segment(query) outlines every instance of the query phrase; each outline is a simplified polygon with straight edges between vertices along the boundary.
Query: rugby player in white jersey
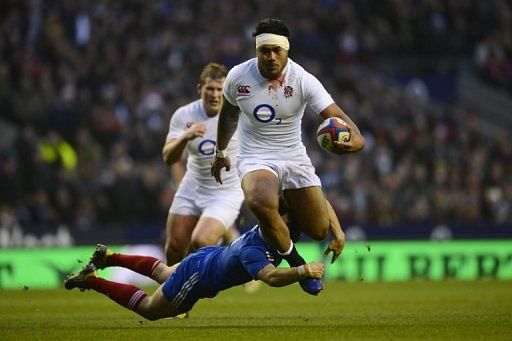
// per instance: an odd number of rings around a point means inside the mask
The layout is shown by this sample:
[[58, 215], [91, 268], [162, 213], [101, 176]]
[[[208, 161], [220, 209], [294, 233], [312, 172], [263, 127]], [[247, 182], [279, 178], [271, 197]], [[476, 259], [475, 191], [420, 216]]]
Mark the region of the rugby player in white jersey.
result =
[[[162, 152], [164, 162], [169, 165], [178, 163], [186, 150], [188, 154], [185, 174], [181, 180], [169, 211], [166, 227], [166, 234], [165, 251], [167, 264], [171, 265], [180, 261], [187, 255], [190, 246], [197, 248], [205, 246], [215, 245], [220, 238], [224, 236], [228, 228], [233, 225], [239, 213], [243, 198], [239, 177], [236, 172], [223, 173], [225, 184], [221, 187], [211, 176], [210, 171], [211, 159], [215, 150], [218, 115], [223, 101], [222, 88], [227, 72], [224, 66], [214, 63], [209, 63], [202, 70], [197, 87], [199, 99], [177, 109], [171, 117], [169, 131]], [[237, 158], [239, 151], [238, 139], [235, 135], [227, 150], [227, 154], [233, 159]]]
[[[357, 126], [334, 101], [318, 79], [288, 57], [290, 31], [281, 20], [268, 18], [258, 22], [253, 35], [256, 41], [256, 57], [236, 66], [229, 72], [223, 87], [224, 103], [219, 115], [216, 150], [211, 169], [212, 174], [218, 182], [224, 183], [223, 169], [229, 170], [235, 164], [226, 151], [237, 128], [240, 141], [240, 154], [237, 165], [247, 205], [256, 216], [265, 240], [279, 251], [292, 267], [305, 264], [290, 238], [288, 230], [278, 212], [279, 195], [281, 190], [289, 208], [297, 218], [302, 231], [317, 240], [323, 240], [328, 233], [329, 225], [326, 203], [319, 180], [301, 139], [301, 121], [306, 105], [323, 118], [338, 117], [347, 122], [350, 135], [349, 142], [335, 142], [334, 153], [341, 154], [356, 152], [364, 148], [364, 140]], [[314, 294], [322, 290], [322, 281], [310, 279], [308, 283], [301, 282], [303, 289]], [[334, 234], [333, 239], [341, 238]]]

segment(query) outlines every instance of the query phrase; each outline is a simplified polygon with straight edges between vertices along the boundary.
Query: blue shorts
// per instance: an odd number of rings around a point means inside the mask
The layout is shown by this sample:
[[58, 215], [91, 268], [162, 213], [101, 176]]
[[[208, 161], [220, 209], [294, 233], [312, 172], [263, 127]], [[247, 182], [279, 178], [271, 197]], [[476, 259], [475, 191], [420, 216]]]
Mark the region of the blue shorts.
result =
[[174, 307], [179, 314], [189, 311], [198, 300], [202, 298], [207, 297], [204, 291], [199, 284], [200, 269], [204, 259], [213, 249], [219, 248], [214, 246], [212, 247], [205, 247], [186, 257], [177, 268], [167, 279], [163, 284], [162, 291], [164, 295]]

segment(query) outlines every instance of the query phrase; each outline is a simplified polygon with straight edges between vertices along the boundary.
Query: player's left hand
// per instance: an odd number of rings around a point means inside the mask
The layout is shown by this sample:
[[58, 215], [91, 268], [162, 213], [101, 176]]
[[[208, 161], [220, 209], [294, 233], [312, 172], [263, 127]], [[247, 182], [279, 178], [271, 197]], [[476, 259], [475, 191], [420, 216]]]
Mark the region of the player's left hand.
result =
[[352, 153], [357, 152], [363, 149], [365, 145], [365, 141], [363, 136], [359, 133], [354, 130], [354, 128], [347, 124], [347, 129], [350, 135], [349, 139], [346, 141], [337, 140], [339, 141], [333, 141], [333, 145], [331, 151], [337, 154], [341, 154]]
[[345, 239], [343, 235], [343, 238], [335, 239], [331, 240], [324, 253], [324, 256], [328, 256], [331, 251], [332, 253], [332, 257], [331, 264], [335, 262], [336, 260], [341, 254], [344, 248], [345, 243]]

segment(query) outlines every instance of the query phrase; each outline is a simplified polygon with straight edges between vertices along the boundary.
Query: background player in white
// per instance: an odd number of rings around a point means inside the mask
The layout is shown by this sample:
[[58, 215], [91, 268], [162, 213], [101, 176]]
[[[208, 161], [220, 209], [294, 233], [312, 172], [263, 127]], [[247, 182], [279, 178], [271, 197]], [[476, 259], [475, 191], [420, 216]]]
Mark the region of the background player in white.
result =
[[[290, 239], [288, 230], [278, 213], [279, 194], [282, 190], [287, 205], [296, 217], [301, 229], [312, 238], [319, 240], [325, 239], [329, 227], [327, 209], [320, 182], [311, 163], [301, 139], [301, 121], [306, 105], [323, 118], [339, 117], [347, 123], [350, 134], [349, 142], [336, 142], [334, 152], [341, 154], [360, 151], [364, 146], [364, 139], [356, 125], [340, 108], [317, 79], [288, 57], [290, 31], [281, 20], [268, 18], [258, 22], [253, 35], [256, 39], [256, 57], [236, 66], [229, 73], [223, 87], [224, 103], [219, 118], [216, 154], [212, 163], [212, 175], [222, 184], [224, 180], [221, 170], [231, 168], [233, 163], [226, 151], [234, 133], [238, 127], [241, 151], [238, 166], [246, 203], [258, 219], [264, 238], [283, 255], [290, 265], [297, 266], [305, 263]], [[317, 280], [306, 285], [302, 282], [303, 289], [309, 291], [321, 290], [321, 282]]]
[[[214, 63], [209, 63], [202, 70], [197, 87], [200, 99], [178, 108], [171, 117], [169, 131], [162, 152], [164, 162], [169, 165], [178, 163], [186, 149], [188, 153], [186, 171], [180, 183], [169, 211], [166, 228], [166, 234], [165, 251], [167, 264], [171, 265], [180, 261], [188, 252], [190, 244], [195, 248], [211, 245], [215, 245], [237, 218], [243, 199], [239, 178], [236, 172], [225, 173], [225, 185], [221, 186], [213, 180], [210, 174], [211, 159], [215, 149], [218, 115], [223, 102], [222, 88], [227, 72], [224, 66]], [[239, 151], [236, 135], [227, 151], [231, 158], [237, 158]]]

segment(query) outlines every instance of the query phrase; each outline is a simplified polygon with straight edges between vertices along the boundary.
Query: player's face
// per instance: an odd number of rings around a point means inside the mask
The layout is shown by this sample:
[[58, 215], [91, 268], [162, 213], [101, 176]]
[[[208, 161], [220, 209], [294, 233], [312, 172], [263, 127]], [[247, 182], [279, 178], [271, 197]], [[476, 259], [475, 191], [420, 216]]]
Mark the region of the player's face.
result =
[[276, 79], [280, 76], [283, 69], [286, 65], [287, 60], [288, 56], [288, 51], [277, 45], [261, 45], [257, 50], [258, 66], [260, 71], [265, 78], [270, 79]]
[[223, 97], [222, 93], [222, 89], [225, 78], [214, 79], [207, 77], [203, 85], [198, 85], [199, 94], [202, 100], [203, 106], [208, 116], [214, 116], [218, 114], [222, 106]]

